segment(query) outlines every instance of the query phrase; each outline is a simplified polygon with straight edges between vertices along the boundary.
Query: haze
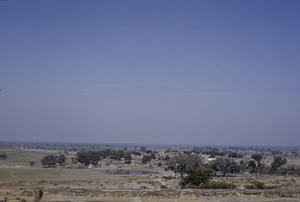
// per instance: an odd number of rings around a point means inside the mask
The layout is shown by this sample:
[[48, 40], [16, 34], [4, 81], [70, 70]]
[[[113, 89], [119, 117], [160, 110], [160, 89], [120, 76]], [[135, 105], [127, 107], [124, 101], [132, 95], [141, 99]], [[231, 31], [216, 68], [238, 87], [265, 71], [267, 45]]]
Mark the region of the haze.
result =
[[264, 145], [300, 146], [300, 96], [300, 56], [300, 1], [285, 1], [197, 1], [152, 1], [79, 1], [75, 0], [27, 1], [7, 0], [0, 2], [0, 87], [0, 131], [1, 141], [71, 142], [162, 144]]

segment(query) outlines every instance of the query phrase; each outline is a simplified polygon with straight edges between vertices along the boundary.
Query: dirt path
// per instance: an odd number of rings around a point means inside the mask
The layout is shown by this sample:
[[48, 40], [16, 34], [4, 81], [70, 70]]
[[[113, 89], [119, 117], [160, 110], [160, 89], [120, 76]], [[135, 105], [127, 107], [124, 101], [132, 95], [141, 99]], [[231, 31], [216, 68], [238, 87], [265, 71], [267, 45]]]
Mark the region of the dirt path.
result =
[[[108, 197], [112, 198], [112, 201], [124, 197], [124, 201], [130, 201], [137, 198], [147, 199], [152, 198], [152, 201], [159, 201], [167, 199], [172, 201], [178, 199], [183, 201], [188, 200], [198, 200], [202, 201], [206, 198], [215, 201], [256, 201], [260, 200], [267, 201], [286, 201], [299, 201], [300, 193], [299, 191], [289, 190], [270, 190], [259, 190], [261, 189], [253, 190], [241, 190], [237, 189], [235, 190], [213, 189], [204, 189], [200, 190], [192, 189], [175, 189], [171, 190], [165, 189], [100, 189], [71, 188], [50, 188], [47, 190], [48, 194], [48, 199], [56, 197], [65, 197], [64, 200], [69, 200], [73, 197], [80, 197], [91, 200]], [[88, 198], [93, 197], [95, 198]]]
[[12, 174], [16, 171], [11, 171], [9, 174], [10, 176], [20, 181], [24, 181], [22, 179]]

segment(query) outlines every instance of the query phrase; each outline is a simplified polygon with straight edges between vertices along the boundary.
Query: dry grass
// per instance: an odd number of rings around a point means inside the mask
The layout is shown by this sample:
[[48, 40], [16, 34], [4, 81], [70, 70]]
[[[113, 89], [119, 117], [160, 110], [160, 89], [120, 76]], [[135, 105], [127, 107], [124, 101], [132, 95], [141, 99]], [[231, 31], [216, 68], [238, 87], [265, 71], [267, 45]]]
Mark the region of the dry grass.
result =
[[[142, 175], [138, 176], [130, 175], [110, 175], [103, 172], [103, 169], [78, 169], [56, 168], [42, 168], [40, 161], [44, 153], [40, 153], [27, 151], [5, 151], [9, 159], [0, 161], [0, 201], [6, 197], [10, 199], [24, 199], [29, 201], [33, 201], [33, 194], [35, 190], [40, 188], [47, 191], [50, 188], [63, 187], [93, 189], [158, 189], [162, 188], [173, 189], [179, 189], [179, 179], [170, 178], [172, 179], [163, 178], [163, 176], [174, 176], [174, 172], [165, 172], [162, 168], [157, 170], [160, 173], [152, 175]], [[243, 189], [248, 184], [254, 181], [261, 181], [268, 185], [274, 185], [278, 186], [282, 189], [289, 190], [295, 190], [300, 191], [300, 176], [286, 176], [238, 174], [231, 177], [221, 178], [214, 178], [214, 180], [230, 182], [236, 184], [238, 188]], [[65, 196], [61, 194], [55, 195], [47, 195], [46, 191], [43, 199], [51, 201], [60, 200], [72, 200], [76, 201], [81, 200], [129, 201], [173, 201], [178, 199], [170, 198], [159, 199], [157, 198], [150, 199], [144, 198], [122, 198], [108, 197], [104, 199], [98, 198], [91, 195], [82, 199], [78, 196]], [[30, 161], [36, 161], [35, 166], [29, 166]], [[179, 199], [181, 201], [193, 201], [195, 199]], [[234, 199], [220, 199], [230, 201]], [[209, 198], [202, 200], [204, 201], [209, 200]]]

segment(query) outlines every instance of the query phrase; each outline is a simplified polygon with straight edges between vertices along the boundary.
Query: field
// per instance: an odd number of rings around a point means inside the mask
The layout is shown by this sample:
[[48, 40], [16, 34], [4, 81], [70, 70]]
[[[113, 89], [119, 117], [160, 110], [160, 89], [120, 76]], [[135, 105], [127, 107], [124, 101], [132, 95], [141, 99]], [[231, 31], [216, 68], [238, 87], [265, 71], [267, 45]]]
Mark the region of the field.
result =
[[[0, 160], [0, 199], [21, 200], [33, 201], [37, 190], [43, 190], [42, 201], [57, 201], [61, 200], [82, 201], [90, 200], [121, 201], [172, 201], [176, 200], [181, 201], [187, 201], [200, 200], [205, 201], [215, 199], [223, 201], [241, 200], [254, 201], [259, 199], [264, 201], [273, 200], [284, 200], [295, 201], [299, 200], [300, 184], [300, 176], [249, 174], [235, 174], [229, 175], [225, 178], [221, 177], [215, 177], [213, 181], [222, 181], [231, 182], [237, 185], [238, 191], [218, 191], [180, 190], [179, 179], [175, 179], [173, 171], [166, 171], [162, 168], [146, 168], [142, 167], [132, 168], [118, 168], [114, 167], [108, 168], [84, 168], [78, 169], [57, 166], [56, 168], [43, 168], [40, 161], [44, 155], [54, 151], [36, 150], [4, 150], [8, 157], [6, 160]], [[262, 181], [267, 185], [275, 185], [279, 187], [279, 191], [272, 191], [244, 192], [244, 186], [254, 181]], [[133, 171], [148, 171], [155, 172], [155, 174], [135, 175], [121, 174], [111, 174], [107, 171]], [[67, 165], [71, 162], [70, 157], [67, 157]], [[30, 160], [34, 162], [34, 166], [29, 164]], [[278, 193], [282, 194], [279, 197]]]

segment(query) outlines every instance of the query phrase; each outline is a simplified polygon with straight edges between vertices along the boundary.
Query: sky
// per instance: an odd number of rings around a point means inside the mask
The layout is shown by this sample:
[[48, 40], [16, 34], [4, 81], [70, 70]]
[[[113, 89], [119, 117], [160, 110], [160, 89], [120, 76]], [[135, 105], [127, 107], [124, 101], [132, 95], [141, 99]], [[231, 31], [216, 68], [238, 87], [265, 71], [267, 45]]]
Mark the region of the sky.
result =
[[68, 142], [89, 143], [176, 144], [213, 145], [300, 146], [300, 0], [226, 0], [127, 0], [53, 0], [49, 1], [33, 0], [6, 0], [0, 3], [0, 141]]

